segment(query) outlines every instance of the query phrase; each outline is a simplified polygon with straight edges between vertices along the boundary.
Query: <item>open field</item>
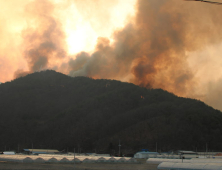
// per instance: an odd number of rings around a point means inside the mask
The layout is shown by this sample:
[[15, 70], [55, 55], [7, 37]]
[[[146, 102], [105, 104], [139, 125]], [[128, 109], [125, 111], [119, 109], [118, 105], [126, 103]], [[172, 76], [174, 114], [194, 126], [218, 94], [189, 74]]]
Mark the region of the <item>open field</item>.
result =
[[5, 162], [0, 162], [0, 168], [1, 170], [5, 169], [22, 170], [22, 169], [27, 170], [34, 170], [38, 169], [45, 170], [70, 170], [72, 169], [77, 170], [156, 170], [158, 165], [154, 164], [150, 164], [142, 163], [144, 162], [134, 164], [120, 163], [86, 163], [72, 164], [52, 163], [25, 163]]

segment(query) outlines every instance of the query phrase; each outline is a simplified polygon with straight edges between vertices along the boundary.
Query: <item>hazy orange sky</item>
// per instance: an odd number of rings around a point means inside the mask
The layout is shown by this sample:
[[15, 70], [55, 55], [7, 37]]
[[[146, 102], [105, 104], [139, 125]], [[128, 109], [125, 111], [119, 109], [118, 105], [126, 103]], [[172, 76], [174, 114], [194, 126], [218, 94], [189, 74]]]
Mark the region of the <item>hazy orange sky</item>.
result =
[[1, 8], [0, 13], [0, 82], [5, 82], [26, 74], [37, 71], [47, 69], [52, 69], [66, 74], [72, 76], [87, 76], [95, 78], [100, 78], [115, 79], [132, 83], [149, 88], [161, 88], [174, 93], [179, 96], [188, 97], [198, 99], [203, 101], [214, 108], [222, 110], [222, 91], [221, 87], [222, 83], [222, 22], [221, 18], [222, 14], [222, 6], [192, 1], [174, 0], [60, 0], [0, 0], [0, 4]]

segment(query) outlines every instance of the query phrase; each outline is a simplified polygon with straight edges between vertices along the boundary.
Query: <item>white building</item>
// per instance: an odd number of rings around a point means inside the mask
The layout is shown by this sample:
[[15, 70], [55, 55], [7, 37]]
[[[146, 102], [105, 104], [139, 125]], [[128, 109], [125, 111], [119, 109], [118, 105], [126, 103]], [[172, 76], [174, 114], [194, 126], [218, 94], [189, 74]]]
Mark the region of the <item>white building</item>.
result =
[[139, 151], [141, 152], [136, 152], [138, 153], [134, 154], [134, 158], [147, 158], [145, 159], [149, 158], [153, 158], [158, 157], [156, 156], [160, 154], [157, 152], [142, 151]]
[[15, 152], [13, 151], [4, 151], [3, 154], [8, 155], [15, 155]]

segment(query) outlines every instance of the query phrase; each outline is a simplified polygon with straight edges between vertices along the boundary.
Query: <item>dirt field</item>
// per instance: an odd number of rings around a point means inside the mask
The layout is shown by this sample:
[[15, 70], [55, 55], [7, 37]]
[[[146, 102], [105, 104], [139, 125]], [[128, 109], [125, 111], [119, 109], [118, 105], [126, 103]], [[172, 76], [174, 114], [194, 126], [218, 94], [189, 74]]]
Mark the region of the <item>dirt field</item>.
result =
[[157, 170], [157, 166], [159, 165], [153, 164], [147, 164], [143, 161], [139, 161], [141, 162], [133, 164], [121, 163], [112, 163], [114, 164], [108, 163], [89, 163], [71, 164], [51, 163], [42, 163], [44, 164], [38, 163], [24, 163], [4, 162], [0, 162], [0, 169], [3, 170], [13, 169], [14, 170], [37, 170], [35, 169], [44, 170], [89, 170]]

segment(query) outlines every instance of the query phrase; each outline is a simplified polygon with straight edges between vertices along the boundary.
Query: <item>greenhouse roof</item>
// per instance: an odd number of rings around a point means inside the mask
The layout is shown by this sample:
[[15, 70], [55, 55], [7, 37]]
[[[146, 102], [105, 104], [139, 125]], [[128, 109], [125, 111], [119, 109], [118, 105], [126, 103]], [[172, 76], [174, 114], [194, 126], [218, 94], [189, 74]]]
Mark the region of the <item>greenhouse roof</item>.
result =
[[196, 170], [194, 169], [201, 170], [213, 170], [217, 169], [218, 170], [222, 170], [222, 163], [220, 164], [204, 163], [174, 163], [168, 162], [164, 162], [160, 164], [159, 164], [157, 168], [160, 169], [170, 169], [174, 170], [172, 169], [183, 170], [190, 170], [188, 169]]

